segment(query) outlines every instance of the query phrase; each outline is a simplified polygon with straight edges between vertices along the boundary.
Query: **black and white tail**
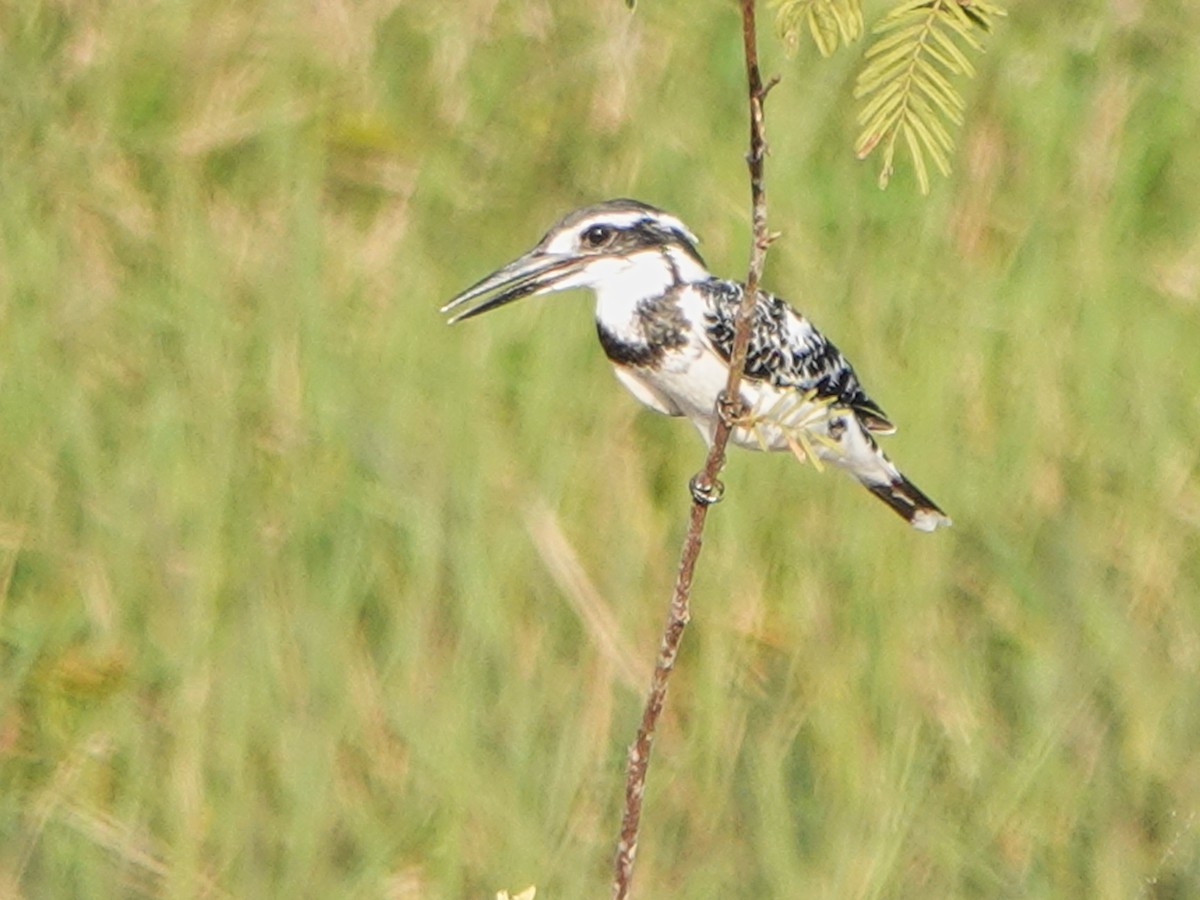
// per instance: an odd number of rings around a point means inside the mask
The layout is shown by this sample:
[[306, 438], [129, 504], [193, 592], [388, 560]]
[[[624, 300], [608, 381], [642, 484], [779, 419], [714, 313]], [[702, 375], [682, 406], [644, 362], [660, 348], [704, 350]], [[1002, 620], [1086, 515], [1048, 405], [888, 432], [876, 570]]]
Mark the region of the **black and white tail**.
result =
[[926, 532], [932, 532], [937, 528], [952, 525], [951, 519], [926, 495], [896, 470], [893, 481], [883, 483], [860, 479], [868, 489], [916, 529]]
[[859, 418], [849, 418], [850, 422], [860, 426], [844, 428], [835, 451], [824, 445], [818, 445], [818, 453], [851, 475], [917, 530], [928, 532], [951, 525], [951, 520], [937, 504], [905, 477], [891, 460], [879, 447], [871, 433], [870, 426]]

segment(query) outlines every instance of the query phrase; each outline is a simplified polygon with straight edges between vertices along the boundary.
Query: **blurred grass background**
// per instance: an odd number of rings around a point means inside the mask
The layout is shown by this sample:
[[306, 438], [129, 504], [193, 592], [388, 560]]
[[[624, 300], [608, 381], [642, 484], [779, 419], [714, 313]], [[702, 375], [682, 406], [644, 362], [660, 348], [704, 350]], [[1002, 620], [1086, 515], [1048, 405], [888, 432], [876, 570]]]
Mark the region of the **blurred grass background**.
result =
[[[743, 275], [749, 234], [740, 28], [734, 3], [644, 3], [465, 0], [459, 3], [32, 0], [0, 6], [0, 877], [2, 897], [477, 897], [535, 882], [544, 898], [606, 896], [623, 770], [665, 607], [701, 445], [689, 426], [644, 412], [614, 381], [595, 340], [589, 300], [561, 294], [449, 330], [435, 310], [454, 293], [532, 244], [563, 211], [610, 196], [639, 196], [684, 218], [717, 273]], [[1059, 6], [1014, 0], [973, 83], [954, 175], [922, 200], [907, 173], [881, 194], [871, 164], [854, 161], [851, 90], [861, 48], [822, 62], [809, 47], [790, 60], [762, 22], [765, 73], [784, 75], [768, 106], [772, 247], [766, 283], [806, 311], [854, 360], [869, 390], [902, 427], [888, 450], [956, 519], [951, 532], [917, 536], [849, 480], [760, 455], [734, 455], [727, 499], [711, 516], [686, 644], [653, 764], [637, 878], [641, 897], [1200, 897], [1200, 167], [1200, 6], [1127, 1]]]

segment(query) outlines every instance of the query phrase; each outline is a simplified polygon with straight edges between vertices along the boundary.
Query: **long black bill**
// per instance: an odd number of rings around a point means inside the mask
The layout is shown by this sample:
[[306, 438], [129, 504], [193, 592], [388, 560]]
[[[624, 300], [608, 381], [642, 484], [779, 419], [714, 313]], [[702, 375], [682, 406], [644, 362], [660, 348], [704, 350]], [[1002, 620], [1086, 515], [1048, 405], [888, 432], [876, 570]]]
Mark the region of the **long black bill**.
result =
[[470, 318], [528, 296], [553, 290], [561, 282], [579, 270], [583, 261], [576, 257], [550, 254], [533, 251], [498, 270], [458, 295], [440, 309], [444, 314], [470, 301], [489, 294], [494, 294], [482, 302], [455, 315], [448, 322], [452, 324]]

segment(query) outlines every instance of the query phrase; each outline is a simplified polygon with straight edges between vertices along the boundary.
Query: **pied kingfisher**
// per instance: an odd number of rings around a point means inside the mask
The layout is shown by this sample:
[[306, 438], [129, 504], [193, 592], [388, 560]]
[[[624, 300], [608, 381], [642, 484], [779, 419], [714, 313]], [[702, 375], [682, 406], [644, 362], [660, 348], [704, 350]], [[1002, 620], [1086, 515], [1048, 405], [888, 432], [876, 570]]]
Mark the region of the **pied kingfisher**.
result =
[[[621, 383], [641, 402], [659, 413], [689, 418], [711, 446], [718, 420], [717, 401], [725, 389], [743, 285], [713, 277], [696, 249], [697, 239], [678, 218], [638, 201], [618, 198], [574, 211], [555, 224], [532, 250], [460, 293], [441, 310], [446, 313], [479, 298], [487, 298], [452, 317], [452, 324], [525, 297], [573, 288], [589, 288], [595, 293], [598, 338]], [[779, 298], [760, 290], [755, 307], [750, 342], [740, 391], [743, 410], [730, 436], [734, 444], [751, 449], [782, 451], [844, 469], [918, 530], [929, 531], [951, 523], [940, 507], [903, 476], [878, 446], [874, 436], [895, 431], [882, 409], [865, 393], [848, 361], [806, 318]]]

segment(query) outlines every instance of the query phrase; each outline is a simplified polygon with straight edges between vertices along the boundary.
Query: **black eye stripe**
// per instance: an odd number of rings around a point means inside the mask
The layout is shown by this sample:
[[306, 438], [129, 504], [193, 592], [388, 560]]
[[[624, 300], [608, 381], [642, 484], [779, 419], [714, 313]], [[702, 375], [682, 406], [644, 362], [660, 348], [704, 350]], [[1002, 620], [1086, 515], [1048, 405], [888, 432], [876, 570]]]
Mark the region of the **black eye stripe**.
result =
[[614, 252], [629, 253], [645, 249], [659, 249], [669, 246], [674, 246], [703, 264], [692, 242], [692, 238], [675, 223], [646, 217], [619, 223], [595, 221], [577, 232], [576, 242], [580, 252]]

